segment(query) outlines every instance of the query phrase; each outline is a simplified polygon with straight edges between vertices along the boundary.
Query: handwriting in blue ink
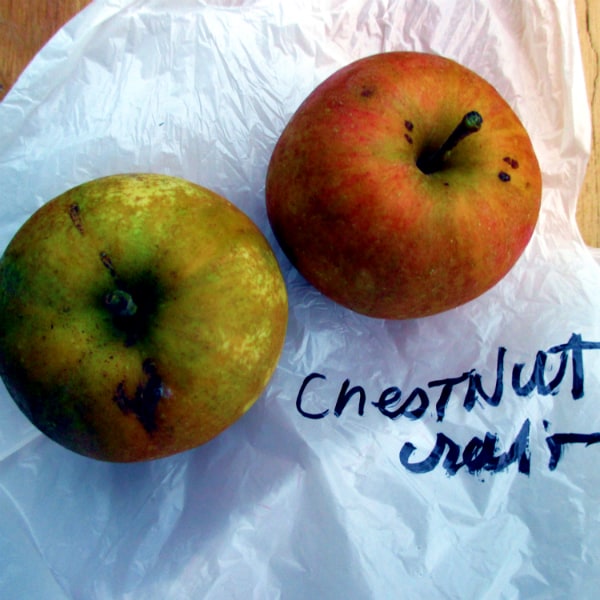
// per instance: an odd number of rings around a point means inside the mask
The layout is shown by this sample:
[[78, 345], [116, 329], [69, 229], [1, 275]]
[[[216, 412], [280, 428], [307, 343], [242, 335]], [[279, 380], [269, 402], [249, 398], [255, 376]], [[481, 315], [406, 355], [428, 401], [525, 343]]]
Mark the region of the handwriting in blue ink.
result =
[[[367, 392], [362, 385], [353, 385], [349, 378], [342, 383], [332, 407], [334, 416], [339, 417], [354, 403], [358, 416], [363, 416], [368, 406], [373, 406], [384, 416], [391, 419], [403, 418], [413, 421], [422, 419], [430, 408], [434, 409], [437, 421], [443, 423], [451, 398], [462, 398], [462, 407], [470, 413], [477, 404], [484, 403], [493, 407], [499, 406], [509, 391], [518, 397], [529, 397], [535, 393], [541, 396], [556, 395], [570, 373], [569, 394], [574, 401], [585, 396], [584, 355], [587, 351], [600, 350], [600, 342], [585, 341], [580, 334], [573, 333], [567, 342], [537, 353], [531, 371], [527, 373], [525, 363], [513, 363], [508, 387], [506, 380], [506, 347], [498, 347], [494, 382], [486, 389], [482, 376], [475, 368], [456, 376], [430, 380], [425, 386], [416, 386], [405, 395], [401, 387], [391, 386], [381, 391], [377, 399], [368, 403]], [[483, 471], [499, 472], [516, 463], [519, 473], [529, 474], [531, 466], [529, 443], [531, 424], [527, 418], [512, 443], [505, 452], [498, 452], [499, 440], [496, 434], [488, 432], [482, 437], [473, 437], [463, 448], [444, 433], [438, 432], [434, 446], [424, 459], [413, 460], [418, 449], [411, 441], [404, 444], [399, 455], [400, 463], [412, 473], [427, 473], [442, 465], [448, 475], [455, 475], [461, 468], [474, 475]], [[557, 433], [547, 436], [546, 441], [550, 455], [548, 466], [550, 470], [556, 469], [566, 446], [577, 444], [587, 447], [600, 442], [600, 431], [588, 434], [576, 433]], [[317, 409], [308, 407], [306, 401], [307, 391], [318, 392], [319, 383], [328, 380], [325, 374], [314, 372], [304, 378], [296, 398], [296, 410], [307, 419], [322, 419], [330, 415], [331, 406], [325, 403]], [[554, 357], [551, 369], [548, 363], [550, 357]], [[548, 422], [544, 420], [544, 428], [548, 429]]]

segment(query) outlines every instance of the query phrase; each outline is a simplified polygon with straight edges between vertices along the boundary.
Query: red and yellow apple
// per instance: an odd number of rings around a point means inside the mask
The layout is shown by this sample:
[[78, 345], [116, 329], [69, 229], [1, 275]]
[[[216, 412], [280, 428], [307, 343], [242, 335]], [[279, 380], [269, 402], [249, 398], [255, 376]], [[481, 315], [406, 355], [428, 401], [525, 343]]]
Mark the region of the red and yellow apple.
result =
[[78, 453], [101, 460], [124, 462], [152, 459], [187, 450], [210, 440], [243, 415], [262, 393], [276, 367], [284, 341], [287, 322], [287, 294], [279, 266], [264, 235], [246, 215], [219, 194], [179, 178], [148, 174], [127, 174], [101, 178], [71, 189], [38, 209], [17, 232], [0, 259], [0, 373], [11, 396], [33, 424], [58, 443]]
[[299, 272], [326, 296], [355, 311], [373, 317], [399, 319], [424, 317], [453, 308], [476, 298], [501, 280], [521, 256], [533, 233], [541, 206], [541, 171], [528, 133], [511, 107], [487, 81], [455, 61], [435, 55], [415, 52], [388, 52], [360, 59], [334, 73], [307, 96], [285, 127], [273, 151], [266, 178], [266, 201], [269, 220], [282, 249]]

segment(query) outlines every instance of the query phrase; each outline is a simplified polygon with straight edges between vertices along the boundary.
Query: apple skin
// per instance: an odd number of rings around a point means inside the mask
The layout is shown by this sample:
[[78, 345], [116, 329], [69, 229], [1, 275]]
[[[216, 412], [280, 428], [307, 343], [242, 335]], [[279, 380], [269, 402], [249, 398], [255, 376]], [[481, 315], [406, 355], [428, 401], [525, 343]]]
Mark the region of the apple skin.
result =
[[[389, 52], [362, 58], [340, 69], [318, 86], [299, 107], [283, 131], [273, 151], [266, 178], [266, 200], [268, 216], [276, 238], [290, 261], [309, 282], [331, 299], [359, 313], [378, 318], [403, 319], [424, 317], [450, 309], [472, 300], [499, 282], [518, 260], [533, 234], [540, 208], [542, 185], [540, 168], [529, 137], [518, 117], [493, 87], [474, 72], [447, 58], [418, 52]], [[465, 115], [476, 109], [484, 119], [479, 132], [463, 139], [448, 156], [442, 169], [426, 175], [417, 165], [418, 158], [440, 147]]]
[[[264, 235], [244, 213], [218, 194], [179, 178], [149, 174], [125, 174], [96, 179], [68, 191], [39, 208], [15, 235], [0, 260], [0, 373], [11, 396], [34, 425], [61, 445], [85, 456], [107, 461], [126, 462], [155, 459], [193, 448], [213, 438], [245, 413], [263, 391], [276, 367], [285, 338], [288, 310], [286, 289], [278, 264]], [[134, 315], [122, 315], [107, 306], [107, 296], [117, 289], [127, 291], [138, 308]]]

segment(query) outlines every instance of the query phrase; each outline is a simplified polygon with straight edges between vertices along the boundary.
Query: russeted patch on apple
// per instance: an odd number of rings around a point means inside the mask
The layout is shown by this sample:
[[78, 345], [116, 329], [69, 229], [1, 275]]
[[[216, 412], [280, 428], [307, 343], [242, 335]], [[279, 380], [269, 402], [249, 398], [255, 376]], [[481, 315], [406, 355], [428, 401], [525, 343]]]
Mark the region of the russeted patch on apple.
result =
[[269, 243], [249, 217], [219, 194], [179, 178], [150, 174], [125, 174], [96, 179], [68, 191], [39, 208], [16, 233], [0, 260], [0, 374], [11, 396], [34, 425], [61, 445], [86, 456], [120, 463], [163, 457], [198, 446], [215, 437], [245, 413], [263, 391], [275, 369], [283, 346], [287, 323], [287, 293], [280, 269]]
[[522, 255], [534, 231], [540, 208], [542, 189], [541, 171], [529, 136], [517, 115], [490, 83], [455, 61], [435, 55], [415, 52], [387, 52], [360, 59], [335, 72], [305, 99], [284, 129], [274, 149], [267, 172], [266, 201], [269, 220], [278, 241], [290, 261], [308, 281], [329, 298], [357, 312], [376, 318], [403, 319], [424, 317], [449, 310], [476, 298], [499, 282]]

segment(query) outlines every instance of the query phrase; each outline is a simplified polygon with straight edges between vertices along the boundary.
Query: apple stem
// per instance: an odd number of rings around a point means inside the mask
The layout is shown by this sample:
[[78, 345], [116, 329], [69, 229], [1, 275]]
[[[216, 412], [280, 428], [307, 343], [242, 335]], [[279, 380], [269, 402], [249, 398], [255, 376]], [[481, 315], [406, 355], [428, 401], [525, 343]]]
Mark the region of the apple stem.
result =
[[425, 174], [430, 174], [442, 169], [444, 161], [446, 160], [450, 153], [462, 139], [480, 130], [483, 122], [483, 118], [478, 111], [471, 111], [464, 116], [459, 124], [440, 148], [431, 153], [427, 153], [419, 157], [417, 164], [418, 168]]
[[129, 317], [134, 315], [137, 311], [137, 306], [129, 293], [119, 289], [107, 293], [104, 299], [105, 305], [114, 317]]

